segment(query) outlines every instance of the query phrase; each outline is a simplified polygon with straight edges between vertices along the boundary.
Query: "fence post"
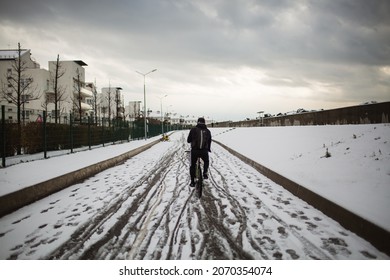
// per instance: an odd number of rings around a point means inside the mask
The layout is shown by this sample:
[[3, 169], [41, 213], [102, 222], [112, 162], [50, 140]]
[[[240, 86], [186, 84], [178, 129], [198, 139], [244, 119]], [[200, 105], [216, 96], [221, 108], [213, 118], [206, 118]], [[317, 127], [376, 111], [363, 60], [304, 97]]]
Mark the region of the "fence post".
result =
[[128, 142], [130, 142], [130, 132], [131, 134], [130, 122], [128, 121], [126, 121], [127, 127], [126, 125], [127, 129], [126, 133], [127, 141]]
[[102, 131], [102, 135], [101, 136], [102, 142], [102, 146], [105, 147], [105, 137], [104, 139], [105, 135], [104, 131], [105, 133], [104, 129], [105, 131], [104, 126], [102, 121], [102, 127], [101, 125]]
[[3, 105], [1, 106], [2, 114], [1, 112], [2, 118], [1, 122], [2, 140], [2, 144], [3, 142], [2, 149], [2, 167], [5, 168], [6, 166], [6, 137], [5, 132], [6, 134], [5, 123], [5, 105]]
[[91, 118], [92, 117], [88, 116], [88, 142], [89, 150], [91, 150]]
[[130, 137], [129, 138], [131, 142], [133, 140], [134, 130], [134, 121], [130, 121], [130, 136], [129, 134]]
[[111, 125], [111, 130], [110, 128], [111, 132], [111, 140], [112, 144], [115, 144], [115, 125]]
[[70, 115], [70, 127], [69, 125], [70, 131], [70, 145], [71, 153], [73, 153], [73, 116], [71, 112]]
[[121, 139], [120, 143], [122, 144], [124, 139], [124, 121], [121, 120], [120, 123], [120, 141]]
[[47, 159], [47, 131], [46, 127], [47, 128], [46, 124], [47, 116], [47, 112], [45, 111], [43, 111], [43, 144], [44, 148], [43, 146], [44, 152], [44, 158]]

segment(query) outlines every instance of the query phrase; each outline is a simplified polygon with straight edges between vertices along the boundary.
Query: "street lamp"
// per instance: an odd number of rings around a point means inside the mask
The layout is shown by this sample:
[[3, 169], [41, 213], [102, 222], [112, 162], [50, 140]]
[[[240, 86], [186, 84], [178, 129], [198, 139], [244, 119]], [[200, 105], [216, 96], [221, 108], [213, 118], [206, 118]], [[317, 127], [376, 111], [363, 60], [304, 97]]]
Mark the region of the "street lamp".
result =
[[146, 75], [147, 75], [153, 72], [157, 71], [157, 69], [155, 69], [148, 72], [149, 73], [144, 74], [138, 71], [135, 71], [139, 74], [144, 76], [144, 122], [145, 136], [145, 140], [147, 140], [147, 133], [146, 116], [147, 112], [146, 111], [146, 96], [145, 83], [145, 79]]
[[164, 134], [163, 125], [163, 116], [162, 103], [162, 99], [168, 96], [169, 95], [166, 95], [162, 97], [158, 97], [160, 100], [160, 105], [161, 119], [161, 123], [162, 135]]

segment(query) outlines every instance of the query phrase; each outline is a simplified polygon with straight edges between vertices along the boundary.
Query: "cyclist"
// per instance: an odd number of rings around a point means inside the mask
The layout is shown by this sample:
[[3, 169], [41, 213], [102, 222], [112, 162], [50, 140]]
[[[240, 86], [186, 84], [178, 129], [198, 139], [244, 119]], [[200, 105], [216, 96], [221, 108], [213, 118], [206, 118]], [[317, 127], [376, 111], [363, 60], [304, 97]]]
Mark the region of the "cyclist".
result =
[[164, 133], [161, 139], [161, 141], [169, 141], [169, 136], [165, 134]]
[[191, 181], [190, 186], [193, 187], [195, 186], [194, 177], [195, 179], [195, 172], [196, 162], [199, 157], [204, 161], [204, 167], [203, 178], [208, 180], [209, 157], [208, 153], [211, 152], [211, 132], [207, 127], [205, 123], [205, 119], [203, 117], [199, 117], [197, 123], [197, 125], [191, 129], [186, 142], [191, 143], [191, 158], [190, 173]]

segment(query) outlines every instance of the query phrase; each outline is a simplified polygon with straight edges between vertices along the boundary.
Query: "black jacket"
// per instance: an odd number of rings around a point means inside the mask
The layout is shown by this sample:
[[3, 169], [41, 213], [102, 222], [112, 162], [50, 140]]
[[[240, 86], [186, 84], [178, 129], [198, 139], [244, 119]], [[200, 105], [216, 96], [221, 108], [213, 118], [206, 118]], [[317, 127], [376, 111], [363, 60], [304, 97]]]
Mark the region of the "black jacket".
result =
[[196, 147], [197, 134], [198, 130], [197, 128], [199, 128], [203, 130], [206, 130], [207, 139], [206, 144], [204, 148], [210, 152], [211, 150], [211, 143], [212, 139], [210, 130], [209, 130], [205, 124], [199, 123], [196, 126], [191, 129], [187, 139], [188, 144], [189, 143], [191, 143], [191, 148], [194, 149], [200, 149]]

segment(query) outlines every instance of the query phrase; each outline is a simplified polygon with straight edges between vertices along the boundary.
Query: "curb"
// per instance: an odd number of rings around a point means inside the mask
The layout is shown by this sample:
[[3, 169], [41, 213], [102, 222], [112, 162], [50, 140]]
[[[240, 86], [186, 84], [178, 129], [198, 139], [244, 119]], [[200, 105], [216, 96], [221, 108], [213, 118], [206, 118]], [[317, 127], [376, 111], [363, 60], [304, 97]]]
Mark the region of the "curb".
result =
[[348, 210], [298, 184], [291, 180], [256, 162], [248, 158], [218, 141], [212, 140], [216, 143], [254, 168], [262, 174], [292, 193], [294, 195], [305, 201], [339, 223], [347, 229], [355, 233], [372, 244], [378, 249], [390, 256], [390, 232]]
[[102, 161], [87, 167], [77, 170], [71, 172], [54, 178], [5, 195], [0, 197], [0, 218], [16, 210], [52, 194], [79, 182], [107, 169], [115, 166], [124, 162], [130, 158], [150, 148], [161, 141], [159, 139], [150, 143], [110, 159]]

